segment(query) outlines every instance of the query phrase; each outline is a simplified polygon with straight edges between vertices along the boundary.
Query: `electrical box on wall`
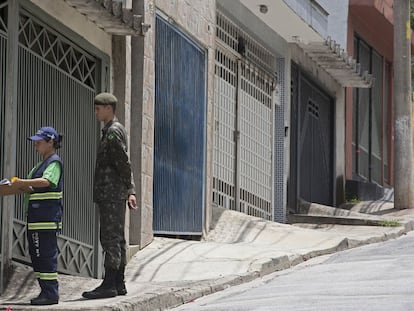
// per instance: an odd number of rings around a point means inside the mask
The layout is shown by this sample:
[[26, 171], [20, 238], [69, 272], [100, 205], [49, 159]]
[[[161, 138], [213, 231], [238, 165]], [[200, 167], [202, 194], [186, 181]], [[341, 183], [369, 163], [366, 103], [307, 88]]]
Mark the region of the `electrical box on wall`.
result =
[[280, 88], [280, 84], [278, 83], [276, 83], [273, 88], [272, 97], [273, 104], [277, 106], [281, 106], [281, 101]]

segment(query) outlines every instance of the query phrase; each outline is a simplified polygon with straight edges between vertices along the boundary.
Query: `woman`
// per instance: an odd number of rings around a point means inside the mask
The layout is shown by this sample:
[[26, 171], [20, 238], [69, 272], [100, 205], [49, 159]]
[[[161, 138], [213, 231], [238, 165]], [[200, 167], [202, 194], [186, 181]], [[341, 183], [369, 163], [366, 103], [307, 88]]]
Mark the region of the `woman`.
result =
[[35, 149], [42, 159], [30, 172], [27, 179], [14, 178], [12, 182], [14, 186], [29, 191], [25, 196], [25, 206], [27, 209], [27, 235], [29, 246], [29, 251], [35, 276], [38, 280], [41, 290], [39, 296], [31, 300], [31, 305], [48, 305], [57, 304], [59, 300], [57, 273], [57, 259], [58, 255], [57, 234], [61, 229], [63, 182], [63, 165], [60, 157], [56, 154], [56, 150], [59, 149], [62, 138], [53, 127], [43, 127], [35, 134], [27, 139], [34, 142]]

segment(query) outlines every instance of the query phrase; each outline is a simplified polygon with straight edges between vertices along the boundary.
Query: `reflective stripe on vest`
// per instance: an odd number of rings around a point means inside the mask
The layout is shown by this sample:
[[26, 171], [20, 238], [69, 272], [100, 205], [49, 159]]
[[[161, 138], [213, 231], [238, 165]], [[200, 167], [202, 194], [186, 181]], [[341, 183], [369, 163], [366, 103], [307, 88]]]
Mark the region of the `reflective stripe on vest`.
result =
[[43, 193], [34, 193], [30, 194], [29, 199], [30, 200], [55, 200], [62, 199], [63, 197], [63, 192], [45, 192]]
[[37, 222], [33, 223], [28, 223], [28, 230], [53, 230], [62, 229], [62, 222], [57, 223], [55, 222]]
[[41, 280], [57, 280], [58, 276], [58, 273], [56, 272], [49, 273], [45, 272], [35, 272], [35, 277]]

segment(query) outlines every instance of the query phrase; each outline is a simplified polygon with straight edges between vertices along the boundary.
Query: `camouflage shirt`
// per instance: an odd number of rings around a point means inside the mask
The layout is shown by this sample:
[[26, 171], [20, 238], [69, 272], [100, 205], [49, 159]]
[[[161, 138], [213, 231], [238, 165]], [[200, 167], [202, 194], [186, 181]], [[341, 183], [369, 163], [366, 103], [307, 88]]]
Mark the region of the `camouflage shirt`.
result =
[[126, 131], [122, 124], [115, 120], [108, 122], [102, 130], [102, 135], [97, 154], [94, 179], [94, 202], [103, 202], [101, 201], [112, 202], [127, 199], [129, 194], [135, 194], [135, 187], [132, 174], [131, 165], [127, 152], [127, 136]]

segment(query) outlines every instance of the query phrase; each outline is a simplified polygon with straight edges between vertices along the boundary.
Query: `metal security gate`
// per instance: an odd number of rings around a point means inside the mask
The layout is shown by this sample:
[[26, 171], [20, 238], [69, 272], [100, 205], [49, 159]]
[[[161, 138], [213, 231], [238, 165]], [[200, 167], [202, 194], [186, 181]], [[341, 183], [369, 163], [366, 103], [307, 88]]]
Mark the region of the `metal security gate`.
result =
[[159, 234], [202, 235], [204, 213], [205, 158], [206, 138], [205, 128], [206, 110], [206, 74], [205, 70], [206, 62], [205, 51], [158, 15], [156, 19], [155, 76], [155, 111], [154, 182], [153, 200], [154, 204], [154, 232]]
[[[7, 2], [3, 1], [0, 1], [0, 180], [4, 175], [4, 161], [1, 159], [4, 159], [4, 145], [5, 129], [4, 125], [5, 115], [6, 78], [7, 44], [7, 8]], [[3, 288], [3, 252], [2, 248], [3, 244], [3, 239], [0, 243], [1, 264], [0, 269], [1, 269], [0, 276], [0, 288]], [[0, 209], [0, 238], [2, 239], [3, 225], [2, 227], [3, 219], [3, 213]], [[2, 199], [0, 196], [0, 208], [3, 208]]]
[[233, 210], [237, 210], [235, 200], [236, 193], [235, 188], [236, 156], [235, 132], [236, 126], [236, 98], [238, 81], [237, 74], [237, 60], [230, 54], [225, 52], [216, 47], [216, 53], [214, 99], [214, 150], [213, 183], [213, 202], [222, 207]]
[[333, 118], [334, 112], [331, 98], [323, 92], [309, 79], [301, 73], [297, 66], [292, 65], [292, 101], [291, 122], [292, 126], [291, 137], [291, 150], [290, 191], [289, 197], [292, 210], [297, 212], [297, 199], [300, 198], [306, 201], [328, 205], [333, 205], [333, 136]]
[[239, 116], [240, 142], [240, 211], [249, 215], [256, 216], [273, 221], [272, 198], [272, 152], [273, 116], [272, 93], [274, 85], [273, 77], [260, 70], [255, 65], [247, 63], [241, 63], [239, 96], [240, 112]]
[[[86, 51], [48, 25], [21, 8], [19, 14], [18, 60], [17, 111], [17, 175], [25, 177], [31, 168], [40, 160], [31, 143], [25, 138], [34, 133], [39, 127], [49, 125], [53, 126], [64, 135], [63, 146], [59, 153], [63, 160], [65, 177], [63, 230], [58, 239], [59, 250], [58, 271], [76, 275], [100, 277], [101, 255], [98, 251], [98, 232], [96, 212], [93, 202], [92, 189], [97, 141], [99, 136], [99, 126], [95, 118], [92, 99], [101, 87], [102, 60]], [[13, 259], [25, 263], [30, 262], [26, 238], [25, 213], [23, 206], [23, 196], [17, 196], [16, 200], [13, 231]]]
[[[273, 55], [244, 32], [220, 12], [217, 12], [217, 39], [215, 72], [214, 129], [214, 160], [213, 183], [213, 202], [219, 206], [274, 221], [273, 192], [273, 162], [274, 104], [274, 93], [277, 83], [275, 75], [270, 73], [275, 67], [275, 59]], [[279, 165], [283, 166], [283, 159]]]

